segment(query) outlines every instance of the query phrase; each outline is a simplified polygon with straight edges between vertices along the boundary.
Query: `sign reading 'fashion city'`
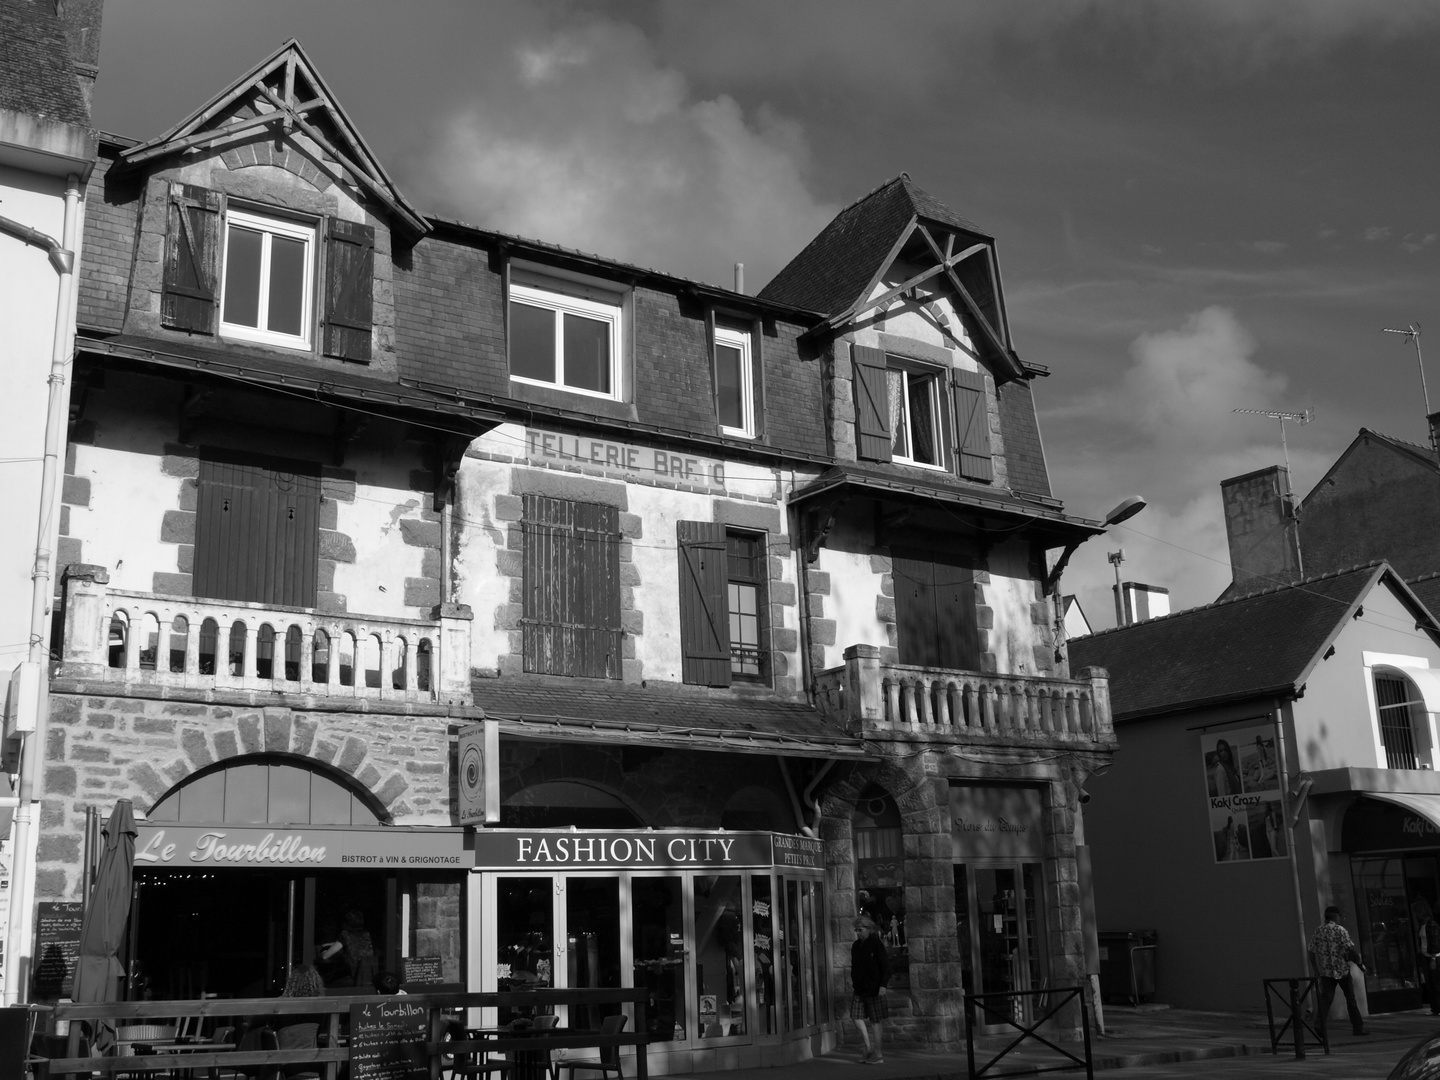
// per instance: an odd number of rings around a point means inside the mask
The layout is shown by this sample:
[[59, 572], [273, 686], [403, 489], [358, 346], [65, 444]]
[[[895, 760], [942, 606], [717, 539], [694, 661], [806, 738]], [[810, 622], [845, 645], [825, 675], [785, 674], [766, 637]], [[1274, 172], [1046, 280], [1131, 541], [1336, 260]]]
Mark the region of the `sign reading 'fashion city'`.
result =
[[1286, 857], [1287, 853], [1274, 724], [1266, 718], [1250, 726], [1225, 728], [1220, 734], [1205, 733], [1200, 737], [1207, 796], [1207, 806], [1216, 862], [1229, 862]]
[[582, 867], [589, 869], [656, 868], [767, 868], [772, 866], [823, 867], [823, 841], [805, 837], [753, 832], [683, 832], [588, 831], [580, 832], [478, 832], [475, 838], [475, 865], [488, 868], [556, 869]]
[[464, 833], [458, 830], [426, 829], [384, 829], [354, 830], [306, 827], [206, 826], [143, 824], [138, 826], [135, 861], [136, 869], [295, 867], [391, 868], [395, 867], [468, 868], [474, 861], [464, 845]]

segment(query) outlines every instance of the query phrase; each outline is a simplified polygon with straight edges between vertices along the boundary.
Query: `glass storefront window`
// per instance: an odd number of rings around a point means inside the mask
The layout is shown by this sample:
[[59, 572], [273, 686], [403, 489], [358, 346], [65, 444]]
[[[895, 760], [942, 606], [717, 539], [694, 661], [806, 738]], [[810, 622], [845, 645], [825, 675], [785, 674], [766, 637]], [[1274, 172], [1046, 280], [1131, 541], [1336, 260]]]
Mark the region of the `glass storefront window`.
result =
[[767, 875], [755, 875], [752, 879], [752, 897], [751, 910], [758, 1011], [757, 1032], [762, 1035], [773, 1035], [779, 1033], [776, 992], [773, 901], [771, 878]]
[[[550, 987], [554, 985], [553, 885], [549, 876], [499, 877], [496, 892], [496, 937], [497, 953], [496, 986], [500, 991]], [[521, 1013], [517, 1009], [507, 1007], [499, 1010], [499, 1023], [507, 1023]]]
[[687, 1039], [684, 971], [686, 955], [682, 880], [676, 876], [635, 876], [631, 879], [632, 937], [635, 987], [647, 987], [650, 993], [646, 1015], [649, 1035], [655, 1043]]
[[1411, 919], [1404, 872], [1404, 860], [1398, 857], [1357, 858], [1352, 863], [1357, 901], [1358, 945], [1367, 967], [1365, 978], [1367, 995], [1416, 989], [1414, 946], [1415, 929]]
[[799, 922], [798, 883], [793, 879], [782, 879], [784, 902], [783, 942], [785, 1003], [784, 1013], [786, 1030], [792, 1030], [806, 1026], [802, 1007], [801, 979], [803, 967], [800, 954], [801, 938]]
[[747, 1029], [745, 1013], [747, 999], [743, 950], [742, 880], [739, 875], [696, 876], [694, 902], [695, 918], [696, 962], [694, 972], [700, 1038], [711, 1039], [744, 1034]]
[[[621, 987], [621, 956], [619, 880], [613, 877], [572, 877], [566, 879], [566, 986], [573, 988]], [[598, 1030], [604, 1017], [621, 1010], [618, 1004], [602, 1006], [585, 1006], [576, 1014], [575, 1006], [571, 1008], [570, 1026]]]

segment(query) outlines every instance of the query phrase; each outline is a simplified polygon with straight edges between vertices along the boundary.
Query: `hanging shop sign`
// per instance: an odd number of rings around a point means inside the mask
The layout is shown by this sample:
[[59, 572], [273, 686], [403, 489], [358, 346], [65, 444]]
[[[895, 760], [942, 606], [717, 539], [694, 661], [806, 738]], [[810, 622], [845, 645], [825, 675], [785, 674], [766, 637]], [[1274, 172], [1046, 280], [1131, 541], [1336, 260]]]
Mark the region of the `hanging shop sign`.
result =
[[486, 831], [475, 834], [475, 866], [492, 869], [685, 869], [706, 868], [725, 869], [787, 867], [824, 868], [824, 851], [821, 839], [757, 832], [639, 831], [585, 831], [581, 832], [541, 831]]
[[500, 818], [499, 750], [498, 723], [492, 719], [481, 723], [461, 728], [458, 734], [457, 763], [458, 820], [463, 826], [498, 822]]
[[1267, 718], [1258, 718], [1254, 725], [1227, 727], [1218, 733], [1205, 733], [1200, 737], [1210, 830], [1216, 862], [1234, 862], [1287, 857], [1288, 852], [1280, 788], [1275, 724]]
[[1043, 808], [1040, 790], [1033, 788], [951, 785], [949, 802], [953, 858], [962, 859], [989, 857], [1020, 858], [1024, 857], [1043, 858]]
[[725, 491], [725, 463], [719, 459], [671, 452], [667, 450], [581, 435], [568, 434], [527, 427], [524, 432], [526, 461], [537, 464], [560, 464], [576, 466], [585, 471], [591, 470], [620, 474], [645, 474], [651, 479], [694, 485], [720, 494]]
[[466, 849], [464, 831], [451, 829], [337, 829], [300, 827], [149, 825], [138, 825], [135, 868], [163, 870], [249, 868], [469, 868], [474, 856]]

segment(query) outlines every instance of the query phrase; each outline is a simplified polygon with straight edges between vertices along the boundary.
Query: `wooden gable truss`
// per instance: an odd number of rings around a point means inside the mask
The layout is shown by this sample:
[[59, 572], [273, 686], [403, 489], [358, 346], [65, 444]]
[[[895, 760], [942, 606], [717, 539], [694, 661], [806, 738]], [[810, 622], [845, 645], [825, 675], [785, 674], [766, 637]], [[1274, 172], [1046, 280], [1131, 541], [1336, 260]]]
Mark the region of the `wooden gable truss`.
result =
[[199, 149], [217, 149], [234, 142], [250, 139], [265, 128], [273, 128], [277, 138], [299, 132], [308, 138], [318, 152], [307, 152], [307, 157], [337, 183], [361, 187], [385, 207], [399, 225], [416, 237], [429, 233], [430, 225], [404, 198], [335, 99], [297, 41], [291, 40], [226, 90], [169, 131], [155, 139], [121, 152], [123, 165], [130, 168], [174, 154]]

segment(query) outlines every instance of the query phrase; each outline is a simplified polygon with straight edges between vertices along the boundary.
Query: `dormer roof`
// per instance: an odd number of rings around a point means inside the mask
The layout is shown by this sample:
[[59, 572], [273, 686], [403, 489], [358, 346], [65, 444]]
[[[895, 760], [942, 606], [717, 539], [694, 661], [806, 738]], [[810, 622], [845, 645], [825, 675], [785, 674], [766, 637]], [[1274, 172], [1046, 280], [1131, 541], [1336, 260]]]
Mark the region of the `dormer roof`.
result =
[[397, 188], [324, 81], [297, 40], [291, 40], [163, 135], [122, 151], [121, 162], [129, 167], [196, 150], [217, 151], [232, 143], [251, 140], [258, 135], [284, 135], [322, 171], [337, 182], [360, 188], [386, 208], [395, 223], [417, 237], [430, 231], [430, 226]]

